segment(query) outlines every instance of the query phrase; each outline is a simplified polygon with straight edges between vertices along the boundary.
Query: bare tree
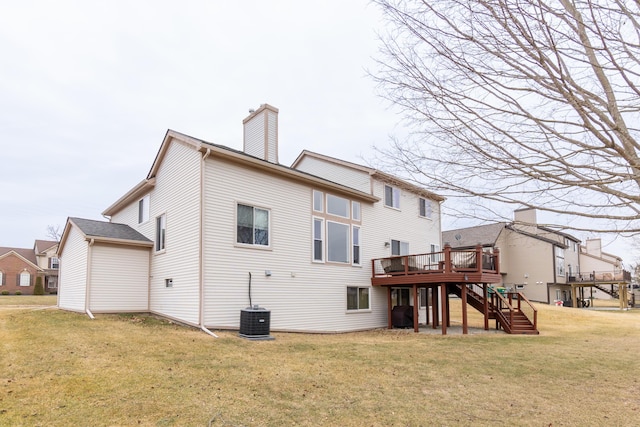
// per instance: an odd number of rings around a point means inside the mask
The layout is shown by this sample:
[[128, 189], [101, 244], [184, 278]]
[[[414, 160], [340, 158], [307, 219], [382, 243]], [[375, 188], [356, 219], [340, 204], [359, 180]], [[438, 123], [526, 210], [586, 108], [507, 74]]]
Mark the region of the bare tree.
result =
[[62, 230], [60, 226], [61, 225], [48, 225], [47, 227], [46, 234], [47, 238], [48, 238], [53, 241], [59, 242], [62, 235]]
[[423, 1], [374, 0], [382, 8], [390, 30], [381, 36], [382, 43], [379, 70], [373, 73], [385, 96], [402, 109], [413, 133], [407, 139], [394, 140], [390, 149], [378, 149], [380, 165], [448, 197], [463, 197], [478, 204], [466, 206], [475, 216], [484, 215], [477, 207], [501, 205], [527, 207], [589, 219], [589, 225], [570, 228], [601, 232], [640, 232], [640, 170], [638, 128], [640, 121], [640, 2], [636, 0], [454, 0]]

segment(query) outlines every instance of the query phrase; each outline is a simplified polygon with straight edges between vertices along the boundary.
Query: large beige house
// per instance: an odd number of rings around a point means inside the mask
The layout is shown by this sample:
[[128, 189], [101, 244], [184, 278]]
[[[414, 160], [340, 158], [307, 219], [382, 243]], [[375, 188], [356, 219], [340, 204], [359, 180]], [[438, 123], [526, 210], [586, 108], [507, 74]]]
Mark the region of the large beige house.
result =
[[571, 235], [542, 226], [537, 223], [537, 217], [535, 209], [522, 209], [514, 212], [514, 221], [508, 223], [504, 222], [446, 231], [443, 232], [443, 242], [459, 249], [471, 248], [480, 243], [488, 253], [496, 248], [500, 249], [500, 266], [503, 286], [514, 291], [521, 292], [532, 301], [551, 303], [561, 302], [566, 305], [588, 304], [593, 298], [602, 299], [618, 298], [620, 289], [630, 284], [630, 272], [624, 271], [621, 258], [602, 251], [601, 239], [588, 239], [583, 246], [580, 240]]
[[103, 212], [109, 221], [68, 218], [59, 247], [60, 269], [58, 304], [60, 308], [89, 314], [115, 312], [150, 312], [206, 329], [239, 329], [241, 310], [258, 305], [270, 311], [271, 330], [317, 332], [351, 331], [387, 326], [387, 290], [371, 286], [371, 259], [410, 253], [427, 253], [441, 247], [440, 204], [444, 198], [379, 171], [305, 150], [290, 167], [278, 163], [278, 110], [265, 103], [244, 120], [244, 150], [239, 151], [168, 130], [146, 177]]
[[580, 271], [580, 241], [571, 235], [553, 230], [537, 224], [536, 212], [533, 208], [514, 211], [514, 221], [509, 223], [497, 223], [447, 231], [443, 232], [443, 242], [448, 243], [454, 248], [471, 248], [480, 243], [490, 253], [495, 247], [500, 249], [500, 267], [502, 278], [502, 286], [524, 294], [530, 300], [539, 302], [550, 303], [559, 300], [569, 300], [571, 296], [570, 278]]

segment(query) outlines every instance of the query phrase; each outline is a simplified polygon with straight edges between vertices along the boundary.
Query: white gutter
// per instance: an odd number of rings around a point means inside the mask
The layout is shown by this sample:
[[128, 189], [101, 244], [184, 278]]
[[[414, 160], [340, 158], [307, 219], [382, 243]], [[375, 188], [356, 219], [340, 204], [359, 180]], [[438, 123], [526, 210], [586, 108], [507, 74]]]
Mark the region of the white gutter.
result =
[[85, 312], [86, 312], [86, 313], [90, 319], [94, 320], [95, 318], [91, 311], [90, 311], [88, 307]]

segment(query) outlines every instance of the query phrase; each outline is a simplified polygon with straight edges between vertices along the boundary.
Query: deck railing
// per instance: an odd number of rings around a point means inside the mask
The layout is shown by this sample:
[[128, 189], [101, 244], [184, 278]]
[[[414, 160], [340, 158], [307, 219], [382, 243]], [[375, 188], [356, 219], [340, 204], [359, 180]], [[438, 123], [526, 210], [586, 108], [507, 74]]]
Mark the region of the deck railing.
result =
[[610, 270], [608, 271], [595, 271], [579, 273], [567, 273], [566, 278], [567, 282], [609, 282], [618, 281], [631, 282], [631, 273], [625, 270], [619, 271], [614, 271]]
[[373, 277], [392, 275], [401, 275], [435, 273], [476, 272], [499, 273], [499, 251], [496, 247], [493, 253], [483, 252], [481, 245], [471, 250], [461, 250], [453, 249], [446, 244], [443, 251], [420, 254], [404, 255], [372, 259], [372, 269]]
[[533, 328], [537, 331], [537, 310], [523, 294], [518, 292], [507, 292], [503, 293], [495, 291], [490, 292], [491, 302], [495, 310], [496, 317], [505, 331], [511, 333], [514, 322], [514, 314], [521, 311], [529, 320], [533, 324]]

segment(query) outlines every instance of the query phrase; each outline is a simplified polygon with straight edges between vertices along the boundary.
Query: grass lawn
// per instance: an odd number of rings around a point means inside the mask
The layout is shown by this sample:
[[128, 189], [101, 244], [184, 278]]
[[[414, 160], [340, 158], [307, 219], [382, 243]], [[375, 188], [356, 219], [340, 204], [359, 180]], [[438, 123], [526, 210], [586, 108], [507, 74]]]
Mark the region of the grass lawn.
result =
[[273, 333], [275, 341], [254, 342], [238, 338], [235, 332], [220, 332], [217, 340], [205, 333], [151, 317], [139, 315], [98, 315], [94, 321], [86, 316], [42, 307], [12, 309], [0, 298], [0, 374], [0, 426], [422, 426], [441, 425], [532, 426], [639, 425], [640, 416], [640, 310], [620, 311], [595, 311], [538, 305], [540, 336], [511, 336], [501, 333], [462, 335], [415, 334], [404, 330], [386, 330], [330, 335]]

